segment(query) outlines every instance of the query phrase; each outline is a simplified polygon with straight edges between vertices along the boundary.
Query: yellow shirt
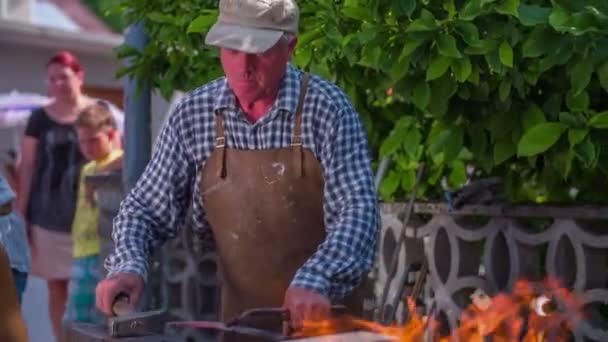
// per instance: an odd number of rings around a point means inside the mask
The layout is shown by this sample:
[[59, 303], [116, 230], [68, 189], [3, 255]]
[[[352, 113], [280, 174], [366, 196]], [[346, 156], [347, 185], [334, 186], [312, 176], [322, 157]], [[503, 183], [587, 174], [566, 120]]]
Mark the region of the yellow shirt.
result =
[[100, 250], [100, 239], [97, 227], [99, 219], [99, 211], [97, 207], [93, 207], [86, 201], [85, 188], [85, 178], [90, 175], [94, 174], [98, 169], [106, 166], [113, 161], [122, 156], [123, 150], [115, 150], [102, 160], [92, 161], [86, 164], [81, 171], [76, 210], [72, 227], [73, 247], [73, 257], [80, 258], [93, 255], [98, 254]]

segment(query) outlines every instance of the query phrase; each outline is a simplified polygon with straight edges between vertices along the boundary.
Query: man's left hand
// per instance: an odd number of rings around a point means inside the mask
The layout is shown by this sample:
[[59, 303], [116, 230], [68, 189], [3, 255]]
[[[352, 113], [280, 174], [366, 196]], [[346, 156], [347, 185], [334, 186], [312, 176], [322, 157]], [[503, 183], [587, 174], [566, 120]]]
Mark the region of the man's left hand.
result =
[[330, 300], [326, 297], [318, 293], [308, 289], [292, 286], [287, 289], [284, 301], [284, 306], [290, 311], [291, 319], [291, 323], [294, 328], [298, 328], [301, 327], [304, 320], [321, 320], [328, 317], [331, 305]]

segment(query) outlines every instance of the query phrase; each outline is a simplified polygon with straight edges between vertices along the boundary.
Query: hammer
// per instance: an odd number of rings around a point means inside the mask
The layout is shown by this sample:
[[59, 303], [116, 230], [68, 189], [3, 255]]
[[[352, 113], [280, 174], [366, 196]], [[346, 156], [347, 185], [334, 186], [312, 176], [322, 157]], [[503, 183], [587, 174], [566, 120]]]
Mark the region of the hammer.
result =
[[112, 308], [113, 317], [108, 318], [108, 334], [112, 337], [131, 337], [144, 336], [164, 333], [165, 324], [169, 319], [166, 310], [160, 310], [137, 312], [131, 309], [130, 305], [130, 299], [128, 295], [124, 293], [120, 293], [115, 297]]

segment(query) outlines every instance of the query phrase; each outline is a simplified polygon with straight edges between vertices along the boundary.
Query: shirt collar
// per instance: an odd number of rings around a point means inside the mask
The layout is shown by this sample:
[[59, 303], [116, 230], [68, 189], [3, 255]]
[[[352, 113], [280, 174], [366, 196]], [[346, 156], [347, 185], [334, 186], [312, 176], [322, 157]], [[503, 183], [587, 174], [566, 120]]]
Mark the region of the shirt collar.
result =
[[[288, 64], [286, 72], [280, 84], [279, 89], [275, 103], [269, 111], [280, 110], [286, 111], [291, 114], [295, 113], [300, 89], [301, 72], [299, 71], [290, 64]], [[236, 98], [225, 77], [224, 77], [221, 82], [214, 105], [214, 112], [227, 109], [231, 112], [235, 113], [239, 113], [240, 109], [236, 102]]]

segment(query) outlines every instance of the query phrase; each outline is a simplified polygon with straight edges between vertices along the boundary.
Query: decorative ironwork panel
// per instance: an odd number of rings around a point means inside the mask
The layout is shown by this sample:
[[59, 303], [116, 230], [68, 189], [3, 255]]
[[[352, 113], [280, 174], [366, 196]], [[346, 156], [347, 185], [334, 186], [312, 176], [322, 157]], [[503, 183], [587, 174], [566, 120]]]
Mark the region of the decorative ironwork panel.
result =
[[[174, 318], [182, 320], [214, 320], [218, 318], [219, 298], [219, 282], [217, 278], [217, 260], [214, 252], [202, 252], [202, 248], [197, 244], [190, 225], [186, 225], [180, 232], [178, 236], [165, 244], [152, 259], [147, 285], [143, 300], [143, 308], [148, 309], [166, 308]], [[102, 250], [99, 257], [103, 260], [111, 251], [113, 245], [111, 239], [112, 221], [119, 209], [120, 203], [124, 196], [122, 184], [121, 173], [91, 176], [88, 180], [98, 188], [98, 204], [100, 211], [100, 220], [98, 228], [102, 241]], [[204, 330], [184, 329], [178, 331], [178, 336], [184, 337], [183, 341], [215, 341], [215, 336], [210, 333], [205, 334]]]
[[[203, 251], [189, 224], [181, 230], [180, 235], [166, 244], [163, 248], [163, 297], [166, 301], [164, 306], [169, 309], [169, 313], [179, 320], [219, 320], [220, 282], [218, 278], [218, 267], [216, 254], [212, 251]], [[185, 341], [216, 341], [216, 334], [203, 329], [176, 329], [177, 335]]]
[[[529, 207], [504, 209], [478, 206], [451, 213], [444, 208], [433, 205], [416, 205], [414, 217], [405, 229], [400, 215], [405, 211], [405, 204], [382, 204], [382, 226], [378, 264], [375, 270], [377, 295], [387, 281], [388, 263], [401, 233], [407, 236], [401, 251], [397, 276], [390, 279], [399, 279], [412, 263], [420, 262], [423, 249], [428, 259], [429, 273], [424, 301], [426, 307], [436, 306], [438, 317], [452, 329], [457, 327], [461, 312], [470, 302], [469, 296], [478, 288], [491, 295], [501, 292], [510, 292], [516, 281], [523, 279], [535, 282], [548, 278], [558, 280], [584, 302], [585, 319], [576, 325], [573, 334], [576, 341], [608, 341], [608, 325], [606, 307], [608, 300], [608, 228], [608, 208], [565, 208]], [[393, 283], [392, 296], [402, 296], [396, 288]]]

